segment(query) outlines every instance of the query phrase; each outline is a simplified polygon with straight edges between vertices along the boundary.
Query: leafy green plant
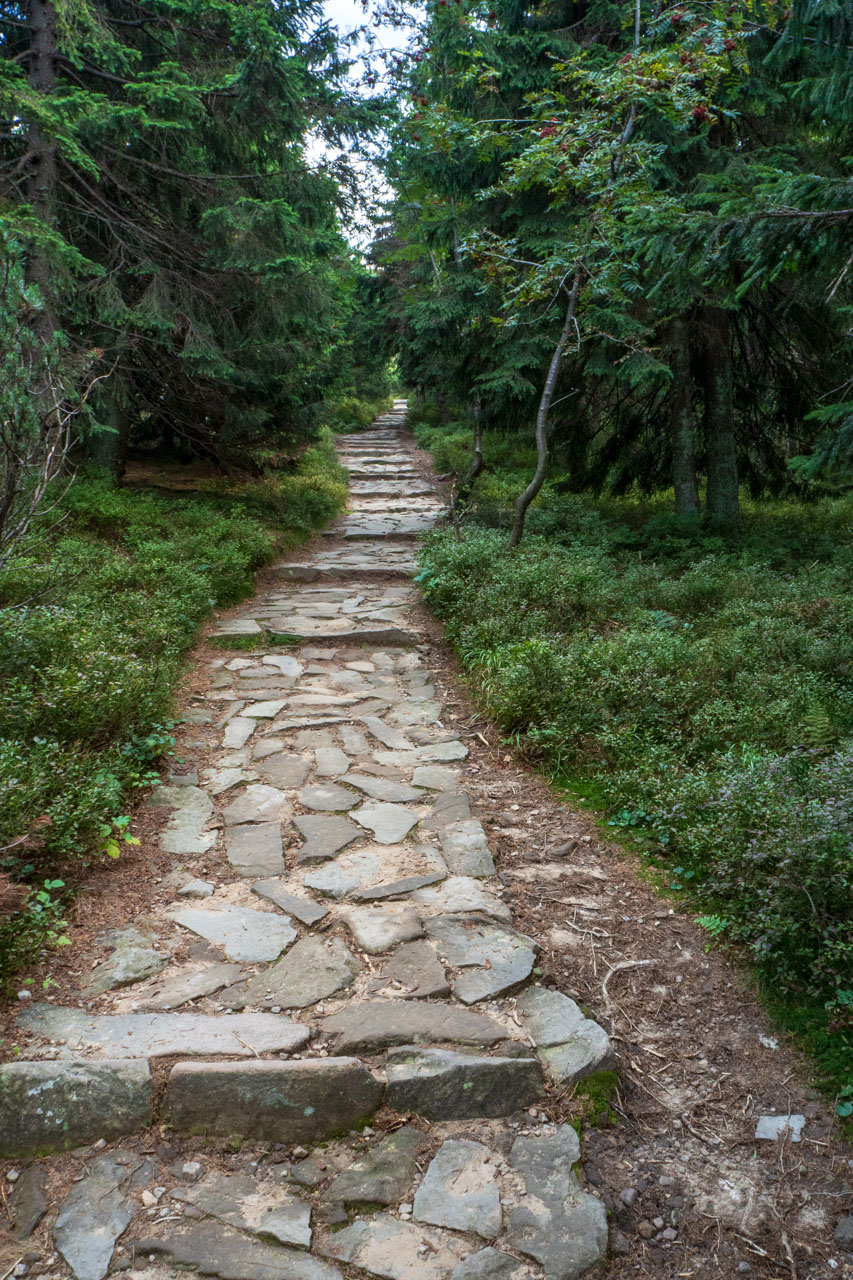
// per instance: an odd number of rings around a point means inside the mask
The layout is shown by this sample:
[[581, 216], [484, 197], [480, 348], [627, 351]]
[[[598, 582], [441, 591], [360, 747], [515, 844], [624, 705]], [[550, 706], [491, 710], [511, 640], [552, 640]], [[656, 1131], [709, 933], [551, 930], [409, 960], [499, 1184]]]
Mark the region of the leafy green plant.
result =
[[101, 824], [99, 832], [100, 840], [96, 851], [112, 859], [116, 859], [120, 857], [122, 843], [131, 846], [138, 846], [140, 842], [139, 838], [132, 835], [129, 829], [131, 818], [127, 815], [121, 815]]
[[512, 740], [581, 798], [590, 797], [612, 827], [631, 836], [672, 889], [690, 895], [713, 944], [725, 940], [749, 953], [766, 990], [801, 1011], [808, 1038], [837, 1082], [841, 1059], [819, 1027], [848, 1025], [849, 1010], [839, 1006], [835, 992], [847, 989], [853, 957], [853, 579], [850, 496], [807, 507], [784, 502], [752, 504], [739, 546], [666, 517], [661, 498], [591, 499], [548, 489], [531, 515], [529, 541], [511, 556], [491, 526], [492, 508], [476, 505], [468, 527], [431, 533], [421, 552], [421, 587], [443, 622], [481, 704]]
[[[122, 847], [136, 843], [125, 808], [135, 792], [157, 780], [157, 763], [174, 750], [171, 701], [183, 655], [215, 604], [230, 604], [251, 589], [254, 570], [271, 557], [276, 545], [294, 545], [341, 508], [346, 491], [328, 435], [293, 466], [256, 482], [173, 497], [144, 490], [115, 489], [99, 477], [80, 476], [63, 499], [64, 524], [38, 529], [0, 576], [0, 847], [9, 846], [0, 869], [32, 888], [25, 911], [0, 925], [0, 968], [11, 968], [61, 937], [61, 927], [45, 923], [63, 910], [55, 904], [59, 888], [73, 890], [75, 860], [119, 856]], [[20, 841], [41, 820], [36, 839]]]

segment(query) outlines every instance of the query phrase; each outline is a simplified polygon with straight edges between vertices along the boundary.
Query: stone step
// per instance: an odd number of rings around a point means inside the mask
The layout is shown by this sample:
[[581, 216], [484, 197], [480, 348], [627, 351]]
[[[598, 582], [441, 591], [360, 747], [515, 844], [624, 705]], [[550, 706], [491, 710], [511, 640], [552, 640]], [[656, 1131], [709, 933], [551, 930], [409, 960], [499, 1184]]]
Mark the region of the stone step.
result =
[[[143, 1059], [30, 1060], [0, 1065], [0, 1158], [15, 1158], [35, 1151], [59, 1153], [102, 1138], [113, 1139], [144, 1131], [161, 1116], [173, 1131], [187, 1135], [296, 1143], [316, 1143], [344, 1134], [366, 1123], [384, 1105], [401, 1114], [416, 1114], [431, 1121], [508, 1117], [541, 1100], [545, 1094], [542, 1067], [535, 1057], [484, 1056], [482, 1052], [404, 1045], [388, 1053], [387, 1072], [372, 1070], [359, 1058], [347, 1054], [313, 1058], [179, 1061], [170, 1068], [161, 1105], [155, 1107], [153, 1080], [148, 1062]], [[238, 1022], [237, 1014], [218, 1019], [223, 1023]]]
[[359, 627], [345, 627], [339, 630], [325, 629], [307, 624], [290, 623], [285, 627], [277, 628], [271, 623], [264, 626], [252, 619], [225, 620], [211, 635], [217, 639], [239, 638], [249, 635], [264, 637], [273, 644], [295, 640], [308, 640], [317, 645], [346, 645], [390, 647], [412, 647], [422, 642], [423, 634], [411, 628], [389, 625], [378, 625]]
[[417, 573], [417, 566], [410, 554], [404, 563], [384, 558], [381, 549], [371, 556], [370, 564], [347, 564], [343, 562], [326, 567], [315, 563], [306, 564], [292, 563], [276, 566], [275, 572], [284, 579], [290, 581], [307, 583], [327, 581], [331, 582], [352, 578], [361, 578], [367, 573], [373, 573], [397, 579], [411, 579]]

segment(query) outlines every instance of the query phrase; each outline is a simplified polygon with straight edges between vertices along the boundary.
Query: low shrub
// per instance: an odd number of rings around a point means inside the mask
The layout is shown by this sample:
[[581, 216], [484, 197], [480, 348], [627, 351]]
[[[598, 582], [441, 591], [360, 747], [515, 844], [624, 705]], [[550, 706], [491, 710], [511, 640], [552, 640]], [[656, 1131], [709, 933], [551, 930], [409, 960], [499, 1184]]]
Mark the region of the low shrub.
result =
[[370, 425], [377, 416], [391, 407], [392, 399], [391, 395], [381, 395], [375, 398], [368, 398], [352, 395], [347, 395], [328, 405], [325, 412], [325, 420], [327, 425], [337, 432], [345, 433], [363, 430]]
[[[494, 507], [479, 501], [460, 535], [448, 528], [431, 534], [423, 546], [420, 580], [432, 607], [443, 620], [481, 702], [499, 725], [573, 791], [596, 796], [611, 823], [640, 841], [675, 890], [692, 894], [714, 938], [747, 948], [767, 989], [825, 1027], [831, 1022], [853, 1041], [849, 974], [853, 968], [853, 548], [851, 497], [807, 505], [746, 502], [744, 538], [733, 544], [664, 512], [664, 500], [602, 499], [559, 493], [559, 476], [531, 511], [527, 536], [517, 552], [507, 552], [505, 532], [493, 528]], [[811, 1036], [836, 1084], [845, 1084], [839, 1054]], [[448, 429], [449, 450], [456, 449], [457, 433]]]
[[[212, 607], [233, 603], [251, 591], [254, 572], [279, 548], [296, 545], [333, 516], [345, 502], [346, 484], [329, 435], [305, 453], [291, 470], [240, 483], [208, 482], [205, 492], [162, 493], [132, 488], [114, 488], [98, 475], [78, 477], [62, 500], [63, 521], [55, 528], [56, 510], [0, 576], [0, 873], [31, 887], [29, 909], [0, 923], [0, 970], [10, 972], [51, 936], [63, 896], [54, 881], [72, 887], [75, 863], [115, 851], [123, 832], [122, 811], [135, 791], [151, 781], [157, 758], [170, 744], [171, 699], [183, 656]], [[48, 911], [37, 895], [47, 892], [56, 910]]]

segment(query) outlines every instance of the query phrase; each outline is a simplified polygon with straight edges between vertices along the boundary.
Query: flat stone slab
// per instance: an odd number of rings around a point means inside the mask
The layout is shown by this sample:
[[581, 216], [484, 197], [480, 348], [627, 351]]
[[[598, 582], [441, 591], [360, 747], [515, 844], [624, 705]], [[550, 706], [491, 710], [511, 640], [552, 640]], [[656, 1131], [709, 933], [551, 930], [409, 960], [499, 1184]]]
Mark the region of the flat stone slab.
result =
[[278, 672], [287, 677], [297, 679], [303, 674], [304, 664], [291, 655], [265, 654], [262, 660], [263, 665], [275, 668]]
[[476, 879], [469, 877], [448, 877], [439, 885], [418, 890], [411, 895], [415, 902], [438, 913], [453, 915], [482, 914], [501, 921], [511, 921], [511, 912], [507, 906]]
[[428, 920], [425, 925], [427, 936], [437, 943], [440, 958], [445, 958], [449, 964], [462, 970], [453, 983], [455, 997], [466, 1004], [494, 997], [516, 987], [530, 976], [536, 961], [536, 947], [532, 940], [522, 935], [494, 924], [471, 919], [454, 920], [439, 917]]
[[309, 935], [295, 943], [286, 956], [245, 983], [229, 988], [222, 999], [233, 1008], [257, 1007], [304, 1008], [314, 1004], [351, 984], [361, 967], [342, 941], [335, 937], [326, 939], [316, 935]]
[[615, 1068], [616, 1059], [610, 1038], [601, 1026], [585, 1016], [573, 1000], [559, 992], [535, 986], [518, 995], [516, 1006], [522, 1022], [534, 1041], [550, 1076], [559, 1083], [580, 1080], [597, 1071]]
[[240, 714], [244, 717], [258, 719], [274, 719], [284, 708], [287, 704], [286, 699], [276, 699], [272, 700], [261, 700], [249, 703]]
[[506, 1033], [501, 1026], [486, 1016], [448, 1004], [431, 1004], [400, 1001], [356, 1001], [322, 1021], [322, 1035], [334, 1039], [335, 1053], [372, 1052], [398, 1045], [452, 1043], [487, 1046], [506, 1038]]
[[499, 1235], [502, 1227], [502, 1212], [494, 1153], [479, 1142], [451, 1139], [444, 1142], [429, 1165], [423, 1180], [414, 1197], [413, 1218], [417, 1221], [461, 1231], [470, 1231], [491, 1240]]
[[508, 1241], [521, 1252], [535, 1259], [543, 1268], [547, 1280], [574, 1280], [606, 1256], [608, 1241], [607, 1215], [603, 1203], [581, 1189], [572, 1169], [580, 1157], [580, 1145], [575, 1130], [564, 1124], [552, 1137], [518, 1137], [513, 1145], [509, 1161], [525, 1183], [527, 1196], [510, 1212]]
[[451, 1274], [450, 1280], [533, 1280], [533, 1275], [529, 1268], [510, 1255], [494, 1248], [489, 1247], [471, 1255], [458, 1265]]
[[443, 877], [446, 873], [443, 861], [435, 851], [417, 846], [368, 846], [363, 849], [342, 854], [332, 862], [302, 875], [303, 884], [327, 896], [341, 899], [347, 896], [383, 896], [383, 889], [398, 893], [408, 891], [400, 887], [403, 882], [410, 882], [413, 877]]
[[256, 751], [255, 771], [272, 787], [283, 790], [295, 789], [302, 786], [309, 771], [308, 761], [299, 754], [277, 751], [258, 759]]
[[418, 788], [386, 778], [350, 772], [347, 776], [348, 785], [356, 787], [373, 799], [383, 801], [395, 803], [404, 803], [418, 800], [423, 797], [424, 792]]
[[382, 1099], [383, 1087], [357, 1058], [335, 1058], [286, 1061], [249, 1061], [237, 1063], [178, 1063], [171, 1071], [165, 1096], [165, 1110], [169, 1122], [180, 1133], [227, 1137], [232, 1135], [288, 1144], [321, 1142], [365, 1123], [377, 1111]]
[[363, 831], [345, 818], [336, 816], [316, 815], [299, 815], [294, 820], [294, 825], [305, 838], [305, 842], [298, 854], [299, 865], [322, 863], [334, 858], [339, 851], [355, 840], [363, 837]]
[[484, 830], [480, 822], [475, 819], [468, 819], [453, 823], [443, 828], [440, 833], [440, 842], [443, 856], [451, 874], [483, 878], [495, 875], [496, 869]]
[[169, 956], [149, 946], [145, 946], [128, 939], [118, 945], [113, 953], [86, 978], [83, 984], [86, 989], [95, 994], [129, 986], [149, 978], [158, 973], [168, 964]]
[[451, 988], [443, 966], [437, 956], [435, 945], [423, 940], [417, 940], [399, 945], [394, 953], [384, 964], [380, 972], [381, 977], [392, 983], [400, 983], [400, 998], [413, 999], [429, 999], [449, 996]]
[[470, 751], [458, 739], [447, 742], [436, 743], [418, 747], [410, 751], [378, 751], [374, 753], [374, 759], [381, 764], [405, 767], [416, 767], [426, 763], [452, 761], [466, 758]]
[[169, 1197], [175, 1202], [193, 1205], [203, 1213], [225, 1224], [257, 1236], [273, 1237], [278, 1243], [307, 1249], [311, 1246], [312, 1232], [310, 1224], [311, 1205], [300, 1199], [274, 1179], [259, 1180], [256, 1175], [245, 1173], [231, 1174], [215, 1171], [196, 1183], [176, 1188]]
[[347, 907], [339, 911], [339, 917], [347, 926], [360, 949], [371, 954], [378, 954], [388, 951], [397, 944], [421, 937], [423, 933], [421, 919], [414, 907], [406, 903], [383, 906]]
[[78, 1280], [103, 1280], [108, 1271], [116, 1241], [132, 1220], [136, 1207], [121, 1190], [128, 1183], [134, 1162], [121, 1163], [115, 1154], [98, 1157], [87, 1165], [87, 1178], [73, 1186], [60, 1208], [53, 1229], [54, 1243]]
[[159, 844], [164, 851], [184, 856], [204, 853], [211, 849], [216, 842], [216, 832], [204, 832], [204, 827], [213, 815], [213, 804], [209, 795], [198, 787], [186, 786], [162, 786], [156, 789], [149, 803], [157, 807], [169, 807], [172, 811], [166, 826], [159, 836]]
[[166, 1011], [178, 1008], [191, 1001], [213, 994], [222, 988], [236, 981], [241, 975], [242, 969], [236, 964], [216, 963], [200, 969], [177, 970], [164, 972], [152, 990], [150, 986], [146, 991], [139, 993], [139, 1009], [143, 1011]]
[[156, 1255], [170, 1261], [174, 1268], [195, 1270], [204, 1275], [218, 1276], [223, 1280], [344, 1280], [338, 1269], [302, 1251], [269, 1244], [245, 1234], [235, 1228], [216, 1221], [204, 1221], [187, 1225], [168, 1224], [154, 1229], [157, 1233], [131, 1241], [134, 1252], [141, 1257]]
[[344, 811], [354, 808], [360, 801], [360, 797], [355, 793], [333, 783], [311, 785], [304, 787], [299, 793], [299, 801], [305, 808], [322, 811]]
[[[433, 1121], [499, 1117], [509, 1115], [539, 1101], [544, 1095], [544, 1080], [540, 1063], [532, 1058], [476, 1056], [449, 1050], [408, 1047], [390, 1050], [387, 1059], [387, 1105], [404, 1114], [413, 1113]], [[404, 1003], [406, 1009], [424, 1007]]]
[[764, 1115], [759, 1117], [755, 1132], [755, 1139], [760, 1140], [777, 1140], [784, 1138], [793, 1142], [799, 1142], [807, 1119], [801, 1114], [786, 1114], [782, 1115]]
[[281, 822], [288, 820], [291, 814], [291, 807], [285, 794], [276, 788], [265, 784], [250, 784], [223, 810], [223, 817], [227, 827], [244, 823]]
[[0, 1065], [0, 1158], [28, 1158], [50, 1152], [61, 1152], [104, 1138], [108, 1141], [136, 1131], [151, 1123], [153, 1083], [147, 1062], [107, 1059], [98, 1061], [16, 1061]]
[[417, 1170], [416, 1156], [428, 1139], [422, 1131], [410, 1126], [403, 1126], [372, 1146], [350, 1166], [335, 1178], [325, 1193], [325, 1199], [331, 1203], [392, 1205], [406, 1199]]
[[400, 879], [373, 886], [366, 886], [357, 890], [353, 890], [350, 896], [356, 901], [374, 902], [383, 901], [410, 894], [424, 887], [438, 883], [444, 878], [447, 872], [443, 869], [436, 872], [404, 877]]
[[308, 898], [299, 896], [290, 891], [284, 878], [279, 877], [262, 880], [252, 885], [252, 891], [309, 927], [317, 923], [330, 913], [326, 907]]
[[263, 635], [263, 629], [254, 619], [248, 618], [238, 618], [240, 619], [223, 620], [218, 626], [217, 630], [212, 633], [215, 637], [240, 637], [250, 635]]
[[49, 1182], [48, 1170], [44, 1165], [32, 1164], [21, 1171], [6, 1200], [10, 1221], [10, 1228], [16, 1240], [27, 1240], [43, 1218], [48, 1208], [47, 1190]]
[[281, 875], [285, 869], [280, 822], [268, 822], [248, 823], [227, 828], [225, 836], [226, 856], [231, 866], [244, 875], [258, 877]]
[[335, 777], [347, 773], [351, 763], [350, 759], [338, 746], [328, 748], [316, 748], [315, 753], [316, 773], [318, 777]]
[[257, 726], [255, 720], [238, 715], [232, 718], [225, 726], [223, 738], [223, 746], [228, 749], [241, 749], [253, 734]]
[[439, 765], [420, 765], [414, 770], [412, 781], [415, 787], [439, 791], [455, 791], [459, 784], [459, 776], [456, 771]]
[[209, 909], [185, 907], [170, 908], [169, 913], [176, 923], [211, 942], [222, 947], [227, 958], [242, 963], [261, 963], [275, 960], [295, 939], [297, 934], [287, 919], [274, 913], [230, 905]]
[[407, 738], [401, 732], [378, 717], [369, 715], [360, 717], [361, 721], [373, 736], [385, 746], [395, 750], [414, 750], [416, 745]]
[[18, 1025], [28, 1033], [63, 1044], [68, 1051], [94, 1051], [116, 1059], [136, 1059], [190, 1055], [197, 1056], [226, 1054], [241, 1057], [254, 1052], [291, 1052], [309, 1039], [309, 1029], [284, 1017], [263, 1014], [222, 1017], [193, 1013], [141, 1013], [110, 1015], [95, 1015], [85, 1011], [41, 1003], [32, 1005], [18, 1015]]
[[324, 1255], [359, 1267], [369, 1275], [390, 1280], [446, 1280], [450, 1271], [468, 1252], [467, 1246], [462, 1242], [433, 1230], [381, 1215], [369, 1220], [359, 1219], [336, 1233], [329, 1239], [322, 1251]]
[[193, 879], [184, 885], [177, 891], [178, 897], [188, 899], [206, 899], [214, 895], [215, 887], [212, 883], [199, 879]]
[[402, 841], [419, 820], [419, 815], [400, 805], [378, 801], [368, 801], [352, 813], [352, 817], [364, 827], [373, 831], [376, 840], [381, 844], [394, 845]]

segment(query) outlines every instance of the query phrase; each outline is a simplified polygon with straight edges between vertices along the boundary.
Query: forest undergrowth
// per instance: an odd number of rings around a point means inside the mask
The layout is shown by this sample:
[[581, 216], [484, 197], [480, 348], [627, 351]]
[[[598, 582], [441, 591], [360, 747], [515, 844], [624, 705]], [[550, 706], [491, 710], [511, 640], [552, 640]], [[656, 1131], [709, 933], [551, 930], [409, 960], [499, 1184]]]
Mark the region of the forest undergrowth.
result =
[[[556, 458], [548, 485], [530, 514], [527, 539], [515, 552], [506, 550], [513, 500], [533, 469], [533, 448], [515, 436], [486, 433], [484, 472], [456, 528], [446, 526], [428, 537], [422, 551], [421, 588], [449, 634], [478, 701], [511, 740], [630, 846], [641, 851], [661, 884], [697, 912], [712, 945], [728, 946], [749, 957], [780, 1028], [798, 1032], [841, 1116], [853, 1113], [853, 688], [853, 495], [812, 501], [743, 501], [743, 536], [733, 540], [673, 515], [671, 495], [599, 497], [570, 493]], [[425, 411], [415, 426], [420, 444], [432, 451], [437, 470], [464, 473], [469, 461], [470, 432]]]
[[[119, 855], [124, 841], [133, 838], [127, 812], [136, 793], [158, 780], [157, 762], [173, 748], [173, 696], [187, 650], [214, 607], [231, 605], [252, 591], [254, 572], [274, 556], [303, 542], [340, 510], [346, 500], [346, 476], [337, 462], [329, 428], [288, 467], [258, 475], [234, 474], [199, 481], [199, 489], [172, 493], [146, 486], [115, 487], [108, 476], [82, 468], [0, 575], [0, 873], [0, 887], [15, 905], [26, 892], [25, 909], [12, 917], [0, 912], [0, 972], [8, 977], [43, 947], [63, 943], [63, 916], [77, 877], [94, 859]], [[338, 410], [328, 415], [338, 425]]]

